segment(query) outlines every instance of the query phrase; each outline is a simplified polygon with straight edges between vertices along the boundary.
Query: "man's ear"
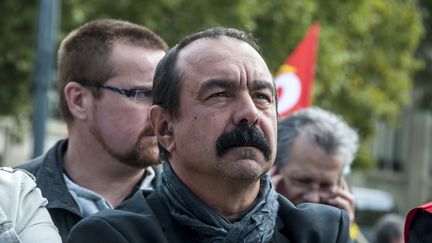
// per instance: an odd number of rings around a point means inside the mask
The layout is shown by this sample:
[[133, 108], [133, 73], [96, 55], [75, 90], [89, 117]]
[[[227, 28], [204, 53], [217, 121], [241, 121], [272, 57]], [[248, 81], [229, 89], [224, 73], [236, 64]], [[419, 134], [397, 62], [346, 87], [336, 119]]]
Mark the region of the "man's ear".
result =
[[175, 149], [175, 144], [174, 133], [172, 125], [172, 118], [165, 109], [158, 105], [154, 105], [150, 108], [149, 115], [151, 124], [153, 128], [158, 141], [161, 145], [163, 147], [170, 153]]
[[92, 96], [91, 91], [87, 89], [78, 83], [76, 82], [69, 82], [64, 88], [63, 92], [64, 92], [65, 99], [68, 106], [69, 110], [75, 119], [83, 120], [87, 118], [89, 110], [89, 96]]

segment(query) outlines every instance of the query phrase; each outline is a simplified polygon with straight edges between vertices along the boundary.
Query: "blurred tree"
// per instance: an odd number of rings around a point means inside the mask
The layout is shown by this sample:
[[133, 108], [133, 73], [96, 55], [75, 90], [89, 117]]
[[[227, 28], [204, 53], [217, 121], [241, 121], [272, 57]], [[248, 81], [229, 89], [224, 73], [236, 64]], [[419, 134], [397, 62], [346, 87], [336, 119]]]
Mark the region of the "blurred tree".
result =
[[[258, 39], [270, 69], [275, 72], [300, 40], [313, 22], [320, 22], [321, 28], [317, 72], [314, 89], [314, 104], [341, 114], [354, 126], [358, 128], [364, 142], [372, 135], [375, 121], [380, 118], [393, 119], [401, 108], [408, 103], [411, 90], [412, 77], [415, 71], [421, 66], [421, 62], [413, 57], [423, 31], [420, 11], [412, 0], [368, 0], [352, 1], [300, 0], [296, 1], [276, 0], [267, 1], [249, 0], [162, 0], [158, 1], [144, 0], [91, 1], [77, 0], [62, 0], [61, 32], [59, 39], [63, 38], [70, 30], [91, 19], [106, 17], [119, 18], [145, 25], [159, 34], [171, 45], [186, 35], [200, 29], [210, 26], [220, 25], [240, 28], [253, 33]], [[9, 40], [13, 26], [7, 25], [1, 27], [3, 39], [8, 39], [0, 48], [7, 56], [20, 56], [22, 62], [31, 65], [32, 44], [26, 43], [33, 40], [35, 6], [17, 3], [20, 1], [5, 1], [2, 5], [10, 5], [9, 8], [21, 8], [20, 17], [25, 14], [31, 17], [19, 18], [10, 11], [5, 11], [5, 23], [14, 22], [27, 27], [28, 31], [16, 31], [16, 39]], [[10, 58], [12, 68], [0, 62], [0, 71], [9, 78], [14, 75], [20, 79], [21, 92], [27, 95], [15, 99], [14, 104], [19, 101], [23, 104], [30, 101], [28, 94], [30, 86], [30, 67], [20, 69], [16, 58]], [[367, 148], [362, 146], [357, 164], [362, 167], [370, 165]], [[4, 93], [17, 88], [8, 87], [5, 92], [3, 87], [0, 92], [0, 102], [4, 101]], [[23, 111], [13, 107], [9, 113], [16, 114]], [[8, 86], [14, 86], [19, 83], [11, 82]]]
[[11, 115], [16, 118], [23, 114], [28, 113], [32, 99], [31, 94], [31, 76], [33, 60], [36, 16], [36, 1], [28, 1], [19, 3], [19, 1], [0, 1], [0, 16], [2, 16], [4, 22], [0, 26], [0, 36], [2, 36], [0, 43], [0, 101], [0, 116], [7, 115]]

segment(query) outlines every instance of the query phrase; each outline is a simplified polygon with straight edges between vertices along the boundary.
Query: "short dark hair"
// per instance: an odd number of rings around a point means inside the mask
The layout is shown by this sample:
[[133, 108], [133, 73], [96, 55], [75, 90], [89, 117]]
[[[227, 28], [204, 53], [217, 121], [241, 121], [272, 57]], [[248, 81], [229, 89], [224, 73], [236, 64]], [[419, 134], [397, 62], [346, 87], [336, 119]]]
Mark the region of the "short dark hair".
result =
[[70, 81], [78, 81], [89, 80], [96, 83], [103, 83], [115, 75], [109, 59], [112, 49], [114, 43], [119, 42], [136, 46], [141, 46], [145, 48], [166, 51], [169, 47], [160, 37], [150, 30], [145, 27], [126, 21], [111, 19], [97, 19], [89, 22], [72, 31], [61, 43], [58, 52], [58, 90], [60, 98], [59, 107], [66, 122], [72, 121], [73, 117], [68, 108], [64, 95], [64, 88]]
[[404, 229], [404, 219], [401, 215], [395, 214], [391, 213], [393, 214], [388, 214], [383, 216], [375, 223], [374, 228], [375, 233], [374, 234], [374, 243], [384, 243], [391, 242], [396, 239], [402, 238], [403, 237]]
[[275, 162], [276, 168], [281, 169], [286, 165], [290, 159], [291, 150], [295, 139], [301, 134], [305, 135], [313, 141], [328, 154], [336, 154], [342, 156], [343, 167], [342, 174], [344, 175], [348, 174], [358, 148], [358, 135], [356, 131], [347, 124], [343, 118], [335, 114], [317, 107], [310, 107], [298, 111], [287, 117], [278, 123], [278, 131], [277, 152]]
[[[257, 52], [261, 54], [258, 46], [252, 35], [240, 30], [222, 27], [214, 27], [189, 35], [168, 51], [166, 55], [161, 60], [157, 66], [153, 81], [153, 104], [158, 105], [167, 110], [170, 115], [175, 118], [179, 118], [179, 96], [183, 81], [183, 74], [182, 70], [178, 70], [177, 63], [178, 54], [183, 48], [198, 39], [207, 38], [231, 37], [245, 42], [254, 48]], [[162, 160], [168, 160], [169, 152], [159, 144], [160, 156]]]

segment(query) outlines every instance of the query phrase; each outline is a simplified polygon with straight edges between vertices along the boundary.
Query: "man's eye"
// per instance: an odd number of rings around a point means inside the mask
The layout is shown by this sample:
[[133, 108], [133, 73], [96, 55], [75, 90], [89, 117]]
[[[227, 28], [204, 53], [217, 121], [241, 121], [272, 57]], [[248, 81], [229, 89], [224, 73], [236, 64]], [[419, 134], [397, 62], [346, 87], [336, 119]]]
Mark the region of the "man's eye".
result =
[[272, 97], [266, 94], [262, 93], [258, 93], [255, 95], [255, 99], [257, 99], [261, 101], [265, 101], [269, 103], [273, 102], [272, 101]]
[[228, 97], [228, 94], [225, 92], [220, 92], [212, 94], [208, 97], [211, 98], [224, 97]]
[[129, 91], [129, 97], [136, 98], [134, 99], [140, 100], [149, 99], [147, 98], [152, 98], [152, 91], [149, 90], [133, 89]]
[[324, 183], [323, 185], [322, 183], [320, 187], [323, 189], [330, 189], [334, 187], [334, 184], [330, 183]]
[[295, 183], [304, 185], [308, 185], [312, 183], [312, 180], [305, 178], [293, 178], [293, 181], [295, 181]]
[[152, 97], [152, 91], [146, 90], [137, 90], [135, 96], [139, 98], [143, 98]]

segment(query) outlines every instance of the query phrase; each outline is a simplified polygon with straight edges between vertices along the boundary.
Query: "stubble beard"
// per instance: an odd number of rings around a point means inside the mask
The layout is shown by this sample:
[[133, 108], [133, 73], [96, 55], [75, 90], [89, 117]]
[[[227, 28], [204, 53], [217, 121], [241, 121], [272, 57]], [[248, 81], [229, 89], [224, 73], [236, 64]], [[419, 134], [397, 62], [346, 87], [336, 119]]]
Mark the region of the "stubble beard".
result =
[[265, 165], [255, 164], [248, 162], [240, 160], [241, 161], [226, 161], [222, 163], [217, 164], [215, 170], [219, 176], [223, 177], [232, 181], [244, 182], [249, 183], [255, 182], [261, 178], [267, 171], [265, 168]]
[[98, 128], [92, 128], [91, 132], [102, 147], [106, 152], [123, 164], [133, 167], [141, 169], [145, 168], [149, 166], [160, 164], [160, 160], [158, 154], [157, 143], [152, 141], [146, 143], [144, 137], [145, 139], [145, 130], [141, 131], [134, 145], [130, 150], [123, 152], [119, 152], [114, 150], [107, 142]]

